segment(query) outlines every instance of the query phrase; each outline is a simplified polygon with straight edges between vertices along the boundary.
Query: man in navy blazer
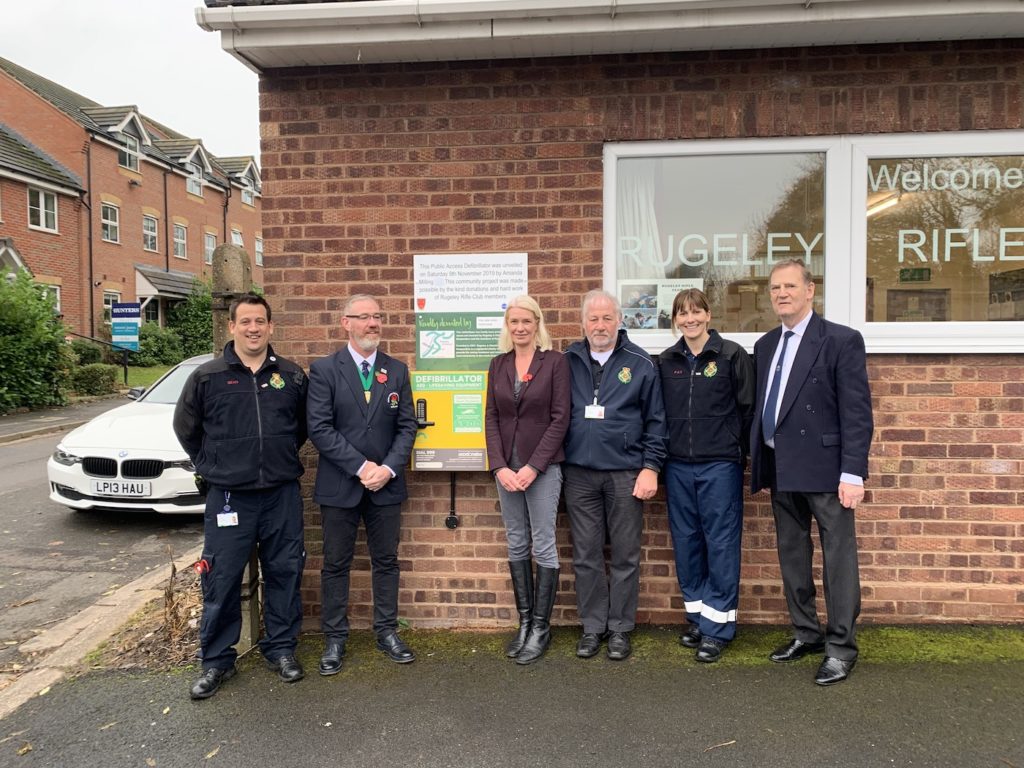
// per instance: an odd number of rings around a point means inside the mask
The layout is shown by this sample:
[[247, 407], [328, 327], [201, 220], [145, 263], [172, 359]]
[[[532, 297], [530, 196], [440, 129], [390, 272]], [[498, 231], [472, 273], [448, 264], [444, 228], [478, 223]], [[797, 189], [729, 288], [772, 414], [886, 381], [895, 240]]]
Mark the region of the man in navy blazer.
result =
[[407, 497], [405, 474], [417, 430], [407, 366], [379, 350], [383, 318], [378, 302], [373, 297], [361, 294], [350, 297], [344, 306], [342, 324], [350, 337], [347, 345], [333, 354], [311, 364], [307, 410], [310, 439], [320, 453], [313, 499], [321, 505], [323, 530], [322, 619], [326, 645], [319, 667], [320, 675], [332, 675], [340, 672], [349, 630], [347, 613], [350, 573], [359, 521], [365, 524], [371, 563], [374, 606], [373, 625], [378, 648], [396, 663], [414, 662], [415, 656], [398, 635], [399, 543], [401, 504]]
[[[769, 280], [772, 305], [783, 325], [761, 337], [754, 349], [757, 384], [756, 416], [751, 429], [752, 491], [770, 488], [784, 591], [795, 637], [770, 655], [771, 661], [792, 662], [812, 653], [826, 653], [814, 680], [820, 685], [831, 685], [846, 680], [858, 657], [854, 624], [861, 608], [854, 511], [863, 498], [873, 424], [864, 340], [858, 331], [823, 319], [812, 310], [815, 287], [811, 273], [801, 260], [789, 260], [775, 264]], [[823, 632], [817, 615], [812, 567], [811, 519], [817, 522], [823, 553], [823, 585], [829, 622]]]

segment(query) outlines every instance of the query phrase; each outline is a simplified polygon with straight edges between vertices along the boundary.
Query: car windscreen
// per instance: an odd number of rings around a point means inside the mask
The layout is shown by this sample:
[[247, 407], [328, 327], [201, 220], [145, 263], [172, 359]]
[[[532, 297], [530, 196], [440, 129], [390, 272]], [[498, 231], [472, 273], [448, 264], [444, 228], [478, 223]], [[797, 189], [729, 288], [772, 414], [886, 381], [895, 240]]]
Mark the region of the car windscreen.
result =
[[146, 402], [151, 403], [176, 404], [186, 381], [191, 374], [198, 366], [194, 365], [180, 365], [169, 372], [150, 389], [140, 399]]

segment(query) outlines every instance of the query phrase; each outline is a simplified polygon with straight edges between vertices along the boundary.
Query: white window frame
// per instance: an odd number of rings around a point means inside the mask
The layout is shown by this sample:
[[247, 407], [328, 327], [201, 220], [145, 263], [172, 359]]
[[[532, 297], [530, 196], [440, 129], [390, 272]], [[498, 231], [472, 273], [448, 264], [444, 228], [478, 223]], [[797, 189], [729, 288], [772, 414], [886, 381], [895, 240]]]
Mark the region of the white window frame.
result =
[[185, 164], [188, 175], [186, 181], [186, 189], [188, 193], [201, 197], [203, 197], [203, 188], [204, 184], [202, 166], [198, 163], [191, 161]]
[[[618, 159], [634, 157], [795, 153], [825, 153], [825, 223], [824, 242], [826, 286], [824, 317], [860, 330], [870, 353], [958, 352], [1024, 353], [1024, 321], [866, 322], [867, 218], [864, 213], [867, 196], [867, 169], [869, 160], [885, 158], [1004, 155], [1024, 155], [1024, 130], [933, 133], [635, 142], [605, 144], [604, 154], [603, 287], [614, 294], [616, 290], [616, 168]], [[636, 335], [630, 337], [650, 353], [659, 353], [678, 340], [669, 329]], [[761, 333], [725, 333], [731, 339], [751, 350]]]
[[118, 164], [122, 167], [137, 172], [139, 171], [140, 142], [138, 138], [128, 133], [122, 133], [121, 137], [122, 141], [118, 151]]
[[242, 180], [241, 196], [241, 200], [243, 204], [255, 207], [255, 190], [251, 180], [247, 177]]
[[187, 226], [179, 224], [174, 224], [172, 229], [173, 235], [173, 255], [177, 258], [187, 260]]
[[[160, 303], [158, 296], [152, 296], [141, 309], [141, 319], [143, 323], [148, 322], [152, 322], [162, 326], [161, 320]], [[150, 314], [151, 308], [155, 308], [153, 314], [157, 315], [155, 319], [150, 319], [148, 315]]]
[[[159, 252], [159, 222], [156, 217], [149, 215], [143, 215], [142, 220], [143, 250], [150, 252]], [[146, 225], [151, 223], [152, 227], [151, 232]]]
[[213, 258], [213, 253], [217, 246], [217, 236], [213, 233], [204, 233], [204, 262], [209, 265], [212, 264]]
[[232, 244], [240, 247], [244, 247], [244, 243], [243, 234], [241, 230], [236, 229], [232, 228], [230, 233], [231, 239]]
[[112, 325], [112, 305], [121, 301], [121, 292], [103, 290], [103, 321], [105, 325]]
[[[53, 192], [30, 186], [27, 191], [28, 219], [28, 227], [31, 229], [55, 233], [59, 232], [59, 220], [57, 195]], [[47, 223], [48, 214], [52, 214], [53, 222], [51, 227]], [[33, 210], [40, 223], [32, 224]], [[37, 203], [33, 205], [33, 195], [37, 196]], [[51, 202], [52, 207], [45, 204]]]
[[254, 241], [254, 261], [257, 266], [264, 266], [264, 242], [262, 237], [256, 237]]
[[119, 217], [120, 211], [119, 207], [111, 203], [102, 202], [100, 211], [101, 229], [101, 238], [105, 242], [120, 244], [120, 234]]
[[36, 283], [45, 294], [52, 294], [54, 301], [54, 310], [55, 314], [61, 314], [61, 286], [59, 285], [47, 283]]

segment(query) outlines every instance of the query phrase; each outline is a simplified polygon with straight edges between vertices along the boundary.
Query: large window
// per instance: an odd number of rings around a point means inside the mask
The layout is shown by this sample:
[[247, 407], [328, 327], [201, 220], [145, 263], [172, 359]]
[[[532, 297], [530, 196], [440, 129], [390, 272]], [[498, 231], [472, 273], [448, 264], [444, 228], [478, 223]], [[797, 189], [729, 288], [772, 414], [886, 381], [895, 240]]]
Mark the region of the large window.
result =
[[57, 197], [54, 193], [32, 188], [28, 188], [28, 204], [29, 224], [30, 228], [46, 230], [54, 232], [58, 231]]
[[119, 209], [115, 206], [104, 202], [101, 206], [101, 236], [104, 241], [115, 243], [119, 243]]
[[139, 140], [134, 136], [126, 133], [122, 135], [122, 145], [119, 149], [118, 154], [118, 159], [119, 165], [134, 171], [139, 171]]
[[183, 259], [187, 259], [187, 227], [176, 223], [173, 228], [173, 255], [178, 258]]
[[199, 196], [203, 196], [203, 176], [202, 167], [197, 163], [186, 163], [186, 169], [189, 175], [186, 181], [186, 188], [189, 193]]
[[244, 243], [243, 239], [243, 235], [241, 231], [237, 229], [231, 229], [231, 243], [238, 246], [242, 247]]
[[246, 205], [253, 206], [255, 205], [255, 192], [252, 181], [247, 177], [242, 179], [241, 198], [242, 203]]
[[605, 286], [619, 295], [630, 336], [652, 352], [674, 343], [669, 316], [672, 298], [682, 287], [699, 286], [710, 296], [714, 328], [750, 347], [760, 334], [777, 324], [766, 289], [772, 264], [795, 256], [805, 260], [816, 277], [815, 310], [829, 318], [861, 329], [871, 351], [1024, 351], [1024, 132], [977, 132], [971, 133], [610, 144], [605, 149]]
[[142, 220], [143, 240], [143, 246], [144, 250], [154, 252], [158, 251], [158, 220], [152, 216], [144, 215]]
[[255, 237], [254, 256], [255, 264], [262, 267], [264, 263], [264, 250], [263, 239], [259, 237]]

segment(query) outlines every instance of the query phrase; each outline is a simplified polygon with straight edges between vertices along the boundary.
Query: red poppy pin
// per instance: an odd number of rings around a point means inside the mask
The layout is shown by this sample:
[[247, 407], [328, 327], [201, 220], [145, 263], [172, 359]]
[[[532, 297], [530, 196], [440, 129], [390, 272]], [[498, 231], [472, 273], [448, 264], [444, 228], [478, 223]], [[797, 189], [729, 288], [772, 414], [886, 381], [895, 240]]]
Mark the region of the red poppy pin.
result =
[[527, 373], [521, 379], [523, 383], [527, 383], [529, 382], [534, 378], [532, 373]]
[[386, 369], [381, 369], [376, 372], [375, 378], [377, 382], [381, 384], [385, 384], [388, 380], [387, 372]]

